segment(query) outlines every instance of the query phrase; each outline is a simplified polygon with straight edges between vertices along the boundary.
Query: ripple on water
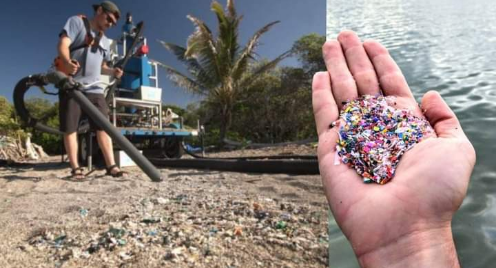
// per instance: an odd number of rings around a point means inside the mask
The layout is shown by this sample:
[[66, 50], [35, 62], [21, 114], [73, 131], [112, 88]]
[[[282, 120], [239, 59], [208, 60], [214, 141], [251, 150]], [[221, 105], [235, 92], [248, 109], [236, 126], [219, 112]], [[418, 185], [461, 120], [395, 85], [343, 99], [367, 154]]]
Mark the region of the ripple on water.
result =
[[[450, 85], [446, 83], [445, 83], [432, 87], [430, 87], [430, 89], [438, 91], [442, 91], [446, 89], [449, 89], [450, 87]], [[447, 92], [449, 92], [448, 90]]]
[[495, 248], [496, 248], [496, 227], [492, 226], [483, 226], [482, 229], [487, 240], [489, 244]]
[[472, 94], [471, 94], [467, 96], [467, 100], [468, 99], [472, 101], [480, 101], [484, 99], [483, 97], [478, 95]]
[[464, 213], [468, 213], [472, 215], [479, 215], [483, 213], [488, 207], [490, 205], [491, 201], [487, 196], [488, 195], [478, 195], [477, 197], [468, 202], [464, 202], [464, 203], [460, 209], [460, 211]]
[[490, 83], [483, 81], [480, 82], [476, 85], [479, 87], [485, 87], [490, 85]]
[[458, 96], [445, 99], [449, 105], [455, 112], [459, 120], [469, 119], [472, 120], [477, 120], [494, 118], [495, 115], [494, 110], [495, 106], [494, 104], [482, 99], [480, 100], [473, 100], [469, 99], [469, 95], [462, 96]]
[[487, 171], [474, 178], [474, 180], [478, 181], [479, 183], [483, 184], [483, 187], [480, 188], [485, 191], [493, 193], [496, 189], [496, 172], [488, 171]]
[[473, 91], [475, 87], [473, 86], [466, 86], [458, 89], [454, 89], [446, 92], [447, 93], [442, 94], [443, 97], [448, 97], [461, 96], [469, 94]]
[[496, 97], [496, 89], [490, 89], [492, 90], [487, 90], [485, 91], [487, 96], [492, 97]]

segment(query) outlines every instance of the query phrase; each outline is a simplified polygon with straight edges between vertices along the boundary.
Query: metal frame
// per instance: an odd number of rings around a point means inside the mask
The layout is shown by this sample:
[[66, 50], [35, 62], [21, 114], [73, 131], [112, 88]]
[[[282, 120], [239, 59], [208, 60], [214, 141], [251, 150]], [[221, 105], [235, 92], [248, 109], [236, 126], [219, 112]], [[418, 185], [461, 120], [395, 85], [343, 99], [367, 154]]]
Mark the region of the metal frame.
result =
[[123, 98], [112, 96], [112, 103], [113, 107], [112, 112], [112, 122], [115, 127], [117, 127], [117, 104], [127, 107], [143, 108], [147, 109], [151, 109], [157, 113], [151, 114], [153, 115], [158, 114], [159, 120], [159, 125], [158, 130], [162, 130], [162, 102], [153, 101], [139, 100], [137, 99]]

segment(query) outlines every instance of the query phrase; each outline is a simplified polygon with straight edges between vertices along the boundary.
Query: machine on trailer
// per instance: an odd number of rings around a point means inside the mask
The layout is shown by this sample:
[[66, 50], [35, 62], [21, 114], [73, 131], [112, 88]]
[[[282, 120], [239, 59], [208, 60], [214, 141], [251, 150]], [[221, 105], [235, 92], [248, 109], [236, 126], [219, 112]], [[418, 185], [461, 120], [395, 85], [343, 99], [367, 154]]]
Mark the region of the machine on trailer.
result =
[[[121, 38], [112, 42], [111, 51], [116, 64], [127, 54], [131, 54], [123, 69], [124, 73], [118, 86], [113, 90], [109, 90], [107, 97], [109, 103], [111, 123], [129, 140], [146, 155], [162, 156], [168, 158], [180, 158], [183, 153], [183, 138], [198, 135], [198, 129], [187, 129], [183, 124], [183, 120], [169, 109], [163, 110], [162, 99], [162, 90], [158, 84], [158, 63], [148, 58], [149, 50], [146, 37], [141, 36], [142, 29], [133, 24], [132, 16], [128, 13]], [[95, 135], [91, 133], [81, 133], [79, 137], [79, 155], [81, 163], [91, 163], [91, 158], [87, 157], [97, 155], [96, 150], [92, 150], [96, 141]], [[120, 166], [125, 165], [129, 160], [123, 151], [116, 149], [116, 159]], [[102, 81], [108, 81], [110, 77], [102, 75]]]

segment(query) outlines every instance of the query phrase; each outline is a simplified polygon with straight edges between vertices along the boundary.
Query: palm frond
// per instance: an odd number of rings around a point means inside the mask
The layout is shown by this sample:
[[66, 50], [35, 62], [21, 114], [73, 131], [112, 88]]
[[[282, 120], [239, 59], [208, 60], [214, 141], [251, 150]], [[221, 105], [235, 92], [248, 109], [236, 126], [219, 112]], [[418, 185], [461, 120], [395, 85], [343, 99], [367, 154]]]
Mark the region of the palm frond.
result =
[[227, 24], [227, 19], [225, 16], [224, 11], [222, 5], [218, 2], [214, 0], [211, 5], [211, 9], [216, 15], [218, 19], [219, 25], [226, 26]]
[[228, 0], [227, 3], [227, 8], [229, 16], [234, 18], [237, 17], [237, 14], [235, 9], [234, 0]]
[[213, 1], [211, 7], [212, 11], [216, 14], [218, 21], [218, 36], [216, 40], [216, 48], [218, 52], [217, 58], [219, 62], [224, 63], [220, 65], [220, 73], [224, 75], [224, 77], [229, 74], [234, 62], [237, 53], [239, 49], [238, 44], [238, 29], [239, 21], [237, 17], [233, 17], [228, 14], [226, 14], [222, 6], [217, 1]]
[[186, 57], [186, 50], [185, 48], [175, 44], [162, 41], [158, 40], [164, 47], [176, 56], [179, 61], [183, 62], [188, 70], [192, 76], [196, 77], [198, 82], [202, 84], [210, 86], [218, 84], [218, 81], [213, 80], [211, 74], [203, 68], [196, 58], [190, 57]]
[[272, 26], [280, 22], [281, 21], [275, 21], [266, 25], [260, 29], [254, 34], [245, 47], [236, 61], [232, 70], [233, 77], [239, 78], [245, 72], [249, 59], [253, 59], [254, 50], [256, 49], [259, 40], [262, 35], [268, 31], [269, 31]]
[[183, 88], [192, 93], [200, 95], [207, 95], [205, 94], [209, 92], [208, 91], [204, 86], [200, 84], [196, 81], [183, 74], [175, 69], [165, 64], [161, 63], [157, 61], [153, 61], [156, 63], [166, 71], [167, 75], [168, 78], [177, 86]]
[[241, 89], [246, 88], [248, 87], [260, 77], [260, 74], [264, 73], [274, 68], [281, 61], [291, 55], [291, 50], [288, 50], [273, 60], [267, 63], [260, 66], [255, 70], [248, 76], [244, 77], [240, 82], [239, 85]]
[[212, 34], [210, 30], [204, 22], [190, 15], [186, 16], [191, 20], [196, 27], [195, 31], [188, 39], [187, 44], [187, 49], [185, 53], [185, 57], [192, 57], [197, 58], [201, 65], [204, 66], [205, 71], [214, 77], [214, 80], [220, 80], [221, 75], [220, 66], [217, 55], [217, 51], [214, 40]]

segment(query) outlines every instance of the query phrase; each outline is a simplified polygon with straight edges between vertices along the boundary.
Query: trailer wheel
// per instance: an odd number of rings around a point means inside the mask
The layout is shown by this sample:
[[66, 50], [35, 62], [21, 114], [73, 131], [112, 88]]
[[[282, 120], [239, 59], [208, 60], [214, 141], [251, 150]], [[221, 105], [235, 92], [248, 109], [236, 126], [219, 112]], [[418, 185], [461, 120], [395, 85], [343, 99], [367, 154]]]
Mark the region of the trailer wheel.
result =
[[81, 166], [86, 166], [87, 164], [89, 152], [88, 138], [86, 134], [79, 134], [78, 137], [78, 160]]
[[[85, 133], [83, 134], [79, 134], [78, 137], [78, 159], [79, 163], [83, 166], [87, 166], [88, 162], [89, 152], [89, 142], [90, 136]], [[99, 157], [99, 149], [96, 137], [93, 137], [92, 146], [93, 165], [94, 165], [99, 162], [98, 155]]]
[[183, 139], [178, 137], [169, 137], [167, 138], [163, 138], [161, 142], [162, 151], [164, 155], [168, 158], [173, 158], [177, 159], [181, 158], [184, 152], [182, 144]]

